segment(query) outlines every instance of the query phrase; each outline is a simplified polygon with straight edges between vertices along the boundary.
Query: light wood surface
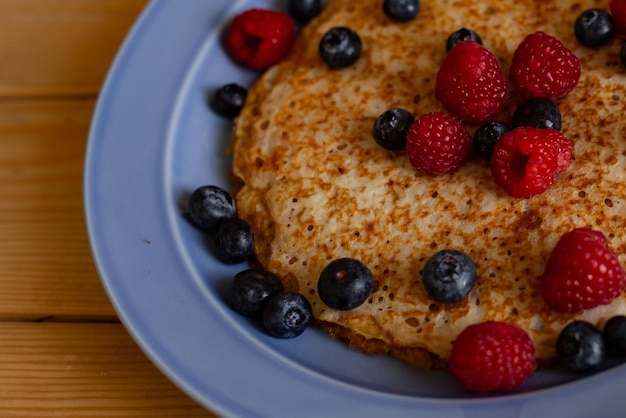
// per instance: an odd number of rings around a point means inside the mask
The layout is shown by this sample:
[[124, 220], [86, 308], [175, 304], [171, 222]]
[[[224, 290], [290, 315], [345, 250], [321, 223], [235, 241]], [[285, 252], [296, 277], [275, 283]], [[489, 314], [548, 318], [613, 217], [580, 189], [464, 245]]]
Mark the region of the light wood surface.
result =
[[0, 417], [209, 417], [214, 416], [174, 386], [149, 360], [137, 346], [117, 319], [99, 280], [90, 251], [85, 225], [82, 188], [83, 162], [90, 121], [102, 82], [120, 44], [148, 0], [0, 0]]

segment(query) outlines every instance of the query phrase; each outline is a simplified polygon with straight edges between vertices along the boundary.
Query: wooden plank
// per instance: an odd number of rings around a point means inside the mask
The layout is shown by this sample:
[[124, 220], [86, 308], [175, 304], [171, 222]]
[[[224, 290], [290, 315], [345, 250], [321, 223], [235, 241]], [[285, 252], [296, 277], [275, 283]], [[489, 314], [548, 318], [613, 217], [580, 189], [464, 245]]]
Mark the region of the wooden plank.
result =
[[0, 0], [0, 56], [2, 60], [0, 67], [0, 96], [96, 95], [107, 71], [122, 41], [148, 0]]
[[93, 317], [103, 319], [116, 317], [104, 291], [95, 268], [88, 243], [83, 208], [82, 180], [86, 140], [94, 104], [92, 99], [74, 100], [24, 100], [0, 101], [0, 216], [0, 319], [36, 319], [54, 316]]
[[0, 416], [25, 417], [156, 417], [210, 417], [214, 416], [177, 388], [156, 368], [138, 348], [120, 324], [34, 323], [0, 323]]

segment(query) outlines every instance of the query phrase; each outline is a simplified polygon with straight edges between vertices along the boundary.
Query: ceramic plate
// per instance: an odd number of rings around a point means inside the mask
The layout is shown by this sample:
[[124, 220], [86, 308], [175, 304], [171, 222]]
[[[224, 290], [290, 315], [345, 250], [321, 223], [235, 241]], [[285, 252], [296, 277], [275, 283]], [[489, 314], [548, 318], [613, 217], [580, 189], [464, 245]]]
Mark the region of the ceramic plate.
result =
[[86, 216], [93, 252], [104, 286], [122, 322], [154, 363], [180, 388], [210, 410], [223, 416], [268, 417], [320, 416], [331, 417], [554, 417], [621, 416], [626, 409], [626, 369], [620, 365], [588, 375], [572, 375], [556, 368], [536, 373], [518, 390], [507, 394], [480, 396], [468, 394], [444, 371], [421, 371], [386, 356], [370, 356], [350, 350], [318, 329], [310, 329], [296, 339], [279, 340], [266, 336], [257, 324], [233, 312], [227, 302], [229, 280], [246, 265], [227, 266], [214, 261], [207, 237], [189, 223], [183, 212], [188, 194], [200, 185], [213, 184], [229, 188], [229, 134], [232, 123], [211, 113], [205, 98], [221, 85], [234, 81], [247, 86], [259, 75], [236, 66], [226, 56], [220, 43], [226, 23], [236, 14], [253, 6], [285, 9], [286, 1], [155, 0], [148, 6], [129, 35], [108, 76], [95, 113], [86, 156], [85, 189]]

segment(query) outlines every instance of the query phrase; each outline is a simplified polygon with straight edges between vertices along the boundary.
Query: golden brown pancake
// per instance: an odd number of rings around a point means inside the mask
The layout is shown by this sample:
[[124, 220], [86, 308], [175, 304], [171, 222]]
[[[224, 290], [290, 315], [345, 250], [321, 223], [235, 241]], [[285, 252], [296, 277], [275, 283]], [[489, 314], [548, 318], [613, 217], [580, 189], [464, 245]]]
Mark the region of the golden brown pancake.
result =
[[[255, 255], [262, 266], [280, 276], [288, 288], [302, 292], [310, 300], [316, 319], [333, 335], [349, 342], [353, 348], [376, 353], [388, 352], [421, 367], [445, 367], [454, 339], [467, 325], [489, 320], [505, 321], [524, 328], [533, 340], [540, 363], [555, 358], [555, 340], [565, 324], [579, 317], [599, 325], [615, 314], [626, 314], [626, 295], [577, 315], [558, 313], [543, 302], [538, 288], [546, 260], [560, 235], [576, 227], [589, 226], [603, 232], [622, 263], [626, 260], [625, 218], [626, 214], [626, 73], [619, 63], [619, 40], [599, 49], [584, 48], [574, 39], [574, 19], [587, 7], [608, 8], [608, 0], [423, 1], [420, 14], [412, 21], [397, 24], [384, 15], [380, 0], [331, 0], [321, 15], [303, 29], [289, 57], [265, 73], [249, 91], [247, 101], [234, 130], [234, 175], [244, 184], [236, 196], [240, 216], [252, 224], [256, 239]], [[391, 152], [376, 145], [371, 133], [376, 117], [391, 107], [403, 107], [416, 116], [443, 108], [434, 96], [436, 73], [445, 54], [446, 37], [463, 26], [477, 32], [508, 74], [513, 52], [527, 34], [541, 30], [559, 39], [580, 58], [583, 73], [574, 91], [557, 101], [562, 114], [562, 131], [573, 144], [573, 161], [547, 192], [528, 199], [513, 198], [493, 183], [488, 162], [475, 157], [455, 173], [436, 177], [420, 175], [411, 165], [405, 151]], [[440, 249], [458, 249], [470, 255], [478, 268], [477, 284], [465, 301], [449, 304], [438, 303], [424, 291], [420, 273], [426, 260]], [[327, 308], [317, 295], [317, 282], [320, 272], [333, 258], [350, 257], [363, 261], [373, 273], [375, 284], [371, 297], [361, 306], [347, 312]], [[349, 26], [362, 38], [363, 52], [358, 62], [349, 68], [332, 70], [318, 58], [318, 43], [323, 34], [333, 26]], [[518, 99], [514, 93], [499, 120], [509, 121]]]

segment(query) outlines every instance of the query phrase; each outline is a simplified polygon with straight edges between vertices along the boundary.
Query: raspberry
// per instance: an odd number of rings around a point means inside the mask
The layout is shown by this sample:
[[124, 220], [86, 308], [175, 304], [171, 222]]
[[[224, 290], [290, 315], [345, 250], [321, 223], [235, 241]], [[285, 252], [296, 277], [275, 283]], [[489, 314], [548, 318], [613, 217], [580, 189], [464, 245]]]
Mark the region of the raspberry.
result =
[[616, 25], [617, 32], [622, 38], [626, 33], [626, 0], [611, 0], [609, 7], [610, 12]]
[[423, 115], [414, 121], [407, 133], [407, 141], [406, 148], [411, 164], [420, 172], [431, 175], [439, 175], [453, 172], [459, 168], [470, 156], [472, 148], [472, 137], [460, 121], [442, 112], [431, 112]]
[[566, 95], [576, 86], [581, 74], [579, 59], [558, 39], [543, 32], [536, 32], [527, 36], [517, 48], [514, 53], [509, 75], [512, 86], [526, 98], [539, 97], [554, 99]]
[[450, 373], [466, 388], [475, 392], [485, 392], [515, 388], [521, 385], [534, 370], [535, 366], [535, 351], [532, 341], [525, 331], [510, 324], [492, 321], [489, 321], [469, 326], [460, 333], [454, 343], [450, 359]]
[[559, 312], [575, 313], [608, 303], [620, 295], [626, 285], [626, 275], [616, 255], [608, 246], [606, 237], [600, 232], [587, 227], [573, 229], [561, 237], [550, 255], [541, 279], [541, 293], [544, 300]]
[[562, 172], [568, 167], [572, 154], [572, 147], [570, 141], [560, 132], [550, 128], [543, 129], [525, 126], [516, 128], [506, 134], [496, 143], [491, 160], [491, 170], [495, 183], [506, 191], [509, 195], [519, 198], [528, 198], [546, 191], [553, 183], [557, 175]]
[[449, 113], [465, 122], [479, 124], [491, 120], [503, 109], [507, 102], [508, 88], [506, 78], [501, 69], [497, 58], [487, 49], [478, 43], [471, 41], [463, 41], [456, 44], [448, 53], [443, 60], [437, 75], [435, 95]]
[[281, 61], [290, 50], [295, 38], [295, 23], [289, 15], [277, 11], [254, 8], [244, 12], [236, 16], [232, 22], [227, 35], [226, 46], [228, 52], [233, 59], [253, 70], [263, 70]]

